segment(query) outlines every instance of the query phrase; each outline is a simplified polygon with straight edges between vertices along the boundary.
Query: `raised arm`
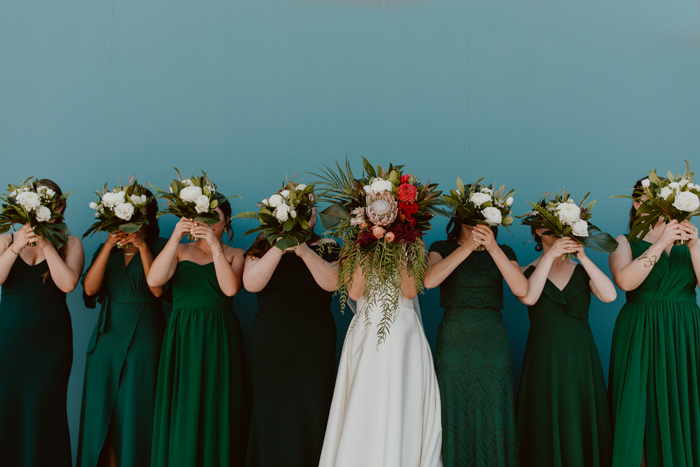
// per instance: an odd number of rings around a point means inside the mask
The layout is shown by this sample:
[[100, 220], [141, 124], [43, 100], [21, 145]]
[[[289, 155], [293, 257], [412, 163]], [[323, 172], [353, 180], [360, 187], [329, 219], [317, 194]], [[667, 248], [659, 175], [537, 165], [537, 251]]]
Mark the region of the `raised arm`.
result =
[[260, 259], [249, 255], [245, 260], [245, 265], [243, 273], [243, 284], [246, 290], [252, 293], [256, 293], [262, 291], [268, 283], [276, 268], [284, 252], [277, 247], [270, 248]]
[[698, 284], [700, 286], [700, 243], [698, 240], [698, 230], [690, 221], [686, 220], [680, 225], [685, 231], [687, 238], [686, 244], [691, 254], [691, 259]]
[[181, 239], [188, 233], [194, 225], [194, 223], [182, 217], [176, 225], [170, 238], [163, 249], [153, 261], [149, 269], [147, 280], [149, 288], [162, 287], [171, 279], [174, 274], [178, 264], [178, 247]]
[[[154, 259], [151, 250], [150, 250], [146, 241], [141, 232], [137, 232], [129, 234], [120, 233], [118, 238], [121, 244], [132, 244], [138, 249], [145, 275], [147, 278]], [[151, 293], [156, 297], [161, 297], [163, 293], [162, 287], [153, 287], [149, 286]]]
[[528, 280], [528, 291], [526, 295], [521, 297], [517, 297], [522, 303], [528, 306], [532, 306], [536, 304], [541, 295], [545, 285], [554, 260], [555, 260], [568, 253], [573, 253], [577, 251], [577, 242], [567, 236], [556, 240], [550, 249], [542, 254], [541, 258], [535, 270]]
[[31, 231], [31, 229], [28, 225], [24, 225], [17, 233], [16, 232], [14, 242], [12, 233], [0, 236], [0, 285], [4, 284], [8, 276], [13, 265], [18, 258], [21, 251], [27, 244], [26, 237]]
[[450, 254], [444, 258], [438, 253], [434, 251], [430, 252], [428, 257], [429, 267], [424, 276], [423, 284], [426, 289], [436, 288], [480, 245], [471, 234], [467, 240]]
[[118, 236], [110, 232], [106, 241], [87, 273], [86, 273], [83, 285], [84, 292], [89, 296], [95, 296], [99, 291], [103, 281], [106, 268], [109, 257], [114, 246], [116, 246], [118, 241]]
[[84, 253], [82, 243], [79, 238], [70, 235], [66, 246], [65, 261], [60, 255], [53, 245], [47, 240], [40, 236], [31, 234], [26, 237], [29, 242], [36, 242], [37, 247], [41, 248], [46, 260], [53, 281], [59, 289], [65, 293], [69, 293], [74, 290], [79, 281], [84, 265]]
[[578, 244], [577, 258], [586, 271], [590, 279], [589, 284], [591, 291], [597, 298], [606, 303], [609, 303], [613, 301], [617, 298], [617, 292], [613, 283], [607, 275], [594, 264], [586, 254], [583, 245]]
[[356, 269], [353, 275], [352, 283], [348, 287], [348, 294], [349, 298], [356, 301], [360, 299], [363, 295], [366, 282], [363, 272], [361, 263]]
[[338, 267], [336, 262], [327, 262], [305, 243], [288, 249], [292, 251], [302, 258], [318, 285], [325, 291], [330, 292], [337, 290], [338, 286]]
[[237, 294], [242, 286], [241, 278], [243, 271], [244, 262], [242, 250], [239, 250], [230, 248], [226, 249], [215, 235], [212, 227], [208, 225], [197, 223], [193, 228], [191, 232], [194, 237], [198, 239], [203, 239], [210, 247], [218, 283], [223, 293], [227, 296], [231, 297]]
[[491, 229], [483, 225], [479, 225], [473, 231], [472, 236], [478, 244], [483, 245], [491, 256], [513, 294], [517, 297], [522, 297], [526, 295], [528, 291], [528, 281], [522, 272], [518, 263], [509, 259], [497, 243], [494, 235]]

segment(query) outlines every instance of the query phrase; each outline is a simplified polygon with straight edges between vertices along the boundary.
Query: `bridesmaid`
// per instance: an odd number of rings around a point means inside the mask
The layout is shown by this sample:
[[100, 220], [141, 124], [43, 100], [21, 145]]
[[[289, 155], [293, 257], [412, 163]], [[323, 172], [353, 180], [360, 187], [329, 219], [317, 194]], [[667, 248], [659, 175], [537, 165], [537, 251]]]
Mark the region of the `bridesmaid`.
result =
[[[525, 269], [525, 274], [529, 279], [529, 292], [519, 300], [527, 305], [531, 324], [526, 347], [516, 409], [522, 466], [542, 467], [553, 466], [590, 467], [610, 467], [612, 443], [609, 412], [604, 375], [599, 356], [588, 321], [592, 294], [602, 301], [608, 303], [616, 299], [617, 293], [612, 281], [588, 258], [582, 245], [567, 237], [559, 239], [544, 234], [546, 229], [537, 229], [532, 231], [542, 255]], [[561, 259], [566, 253], [576, 253], [580, 263]]]
[[[433, 243], [429, 250], [430, 268], [425, 275], [424, 284], [426, 288], [440, 287], [441, 306], [445, 309], [438, 332], [436, 347], [436, 366], [442, 402], [442, 458], [445, 466], [518, 466], [518, 450], [513, 395], [513, 381], [510, 349], [505, 326], [500, 311], [503, 307], [503, 278], [515, 295], [526, 295], [528, 284], [518, 265], [516, 255], [509, 246], [496, 244], [496, 230], [482, 225], [472, 228], [452, 219], [447, 227], [448, 240]], [[477, 251], [478, 246], [484, 246], [485, 250]]]
[[[84, 467], [101, 465], [136, 466], [150, 467], [154, 405], [159, 359], [165, 323], [160, 297], [163, 290], [159, 287], [148, 288], [146, 279], [154, 257], [164, 246], [165, 240], [158, 238], [157, 203], [153, 199], [147, 207], [148, 222], [138, 233], [127, 234], [120, 232], [109, 234], [107, 241], [98, 248], [93, 257], [91, 265], [83, 279], [84, 299], [87, 308], [95, 308], [97, 299], [101, 304], [101, 311], [88, 347], [83, 394], [77, 466]], [[122, 244], [132, 244], [127, 250], [114, 248]], [[152, 198], [152, 194], [146, 190], [147, 197]]]
[[[154, 261], [148, 275], [148, 287], [162, 287], [172, 278], [173, 310], [166, 327], [160, 361], [155, 408], [152, 459], [152, 467], [191, 467], [195, 466], [218, 467], [240, 466], [244, 464], [248, 427], [244, 417], [245, 401], [245, 363], [242, 332], [238, 319], [232, 309], [232, 298], [241, 288], [241, 278], [244, 262], [244, 251], [222, 244], [223, 232], [233, 233], [230, 225], [231, 205], [223, 201], [216, 209], [221, 219], [219, 223], [209, 226], [182, 218], [177, 224], [169, 241]], [[190, 232], [198, 241], [180, 244], [180, 240]]]
[[[665, 223], [661, 221], [656, 224], [643, 240], [629, 243], [626, 236], [618, 236], [619, 248], [610, 256], [610, 267], [616, 284], [627, 293], [627, 301], [618, 315], [613, 336], [609, 380], [614, 436], [613, 466], [700, 466], [700, 314], [695, 291], [700, 275], [700, 247], [697, 228], [689, 221]], [[630, 229], [634, 221], [639, 203], [635, 201], [630, 213]], [[686, 245], [673, 246], [675, 240], [684, 240]]]
[[[83, 267], [84, 257], [82, 243], [77, 237], [70, 235], [67, 244], [58, 251], [43, 237], [35, 235], [29, 225], [25, 225], [17, 232], [0, 236], [0, 284], [3, 288], [0, 303], [0, 464], [15, 467], [39, 467], [43, 466], [70, 467], [72, 463], [66, 407], [68, 381], [72, 364], [72, 334], [71, 319], [66, 303], [66, 295], [76, 287]], [[57, 197], [63, 195], [60, 189], [52, 180], [42, 179], [38, 183], [53, 190]], [[63, 212], [66, 206], [64, 202], [59, 208]]]
[[[247, 253], [243, 279], [246, 290], [257, 294], [259, 308], [251, 332], [251, 367], [254, 401], [247, 465], [251, 467], [301, 467], [318, 465], [332, 398], [336, 373], [336, 326], [330, 308], [333, 292], [337, 287], [336, 255], [322, 254], [320, 248], [321, 238], [314, 233], [310, 241], [284, 251], [270, 245], [266, 237], [260, 235]], [[313, 232], [315, 213], [308, 222]]]

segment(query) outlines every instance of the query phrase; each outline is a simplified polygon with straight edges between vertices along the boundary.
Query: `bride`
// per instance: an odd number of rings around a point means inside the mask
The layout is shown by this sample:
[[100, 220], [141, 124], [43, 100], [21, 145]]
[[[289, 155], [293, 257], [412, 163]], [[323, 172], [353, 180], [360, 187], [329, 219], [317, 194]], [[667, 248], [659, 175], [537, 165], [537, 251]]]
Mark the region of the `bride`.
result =
[[357, 312], [351, 323], [343, 348], [319, 467], [431, 467], [442, 466], [441, 455], [442, 434], [440, 396], [431, 352], [418, 315], [415, 280], [407, 272], [405, 266], [400, 271], [401, 276], [398, 309], [389, 331], [382, 343], [377, 343], [383, 301], [392, 299], [386, 295], [368, 304], [365, 288], [366, 282], [360, 267], [356, 270], [348, 291], [350, 298], [357, 301]]

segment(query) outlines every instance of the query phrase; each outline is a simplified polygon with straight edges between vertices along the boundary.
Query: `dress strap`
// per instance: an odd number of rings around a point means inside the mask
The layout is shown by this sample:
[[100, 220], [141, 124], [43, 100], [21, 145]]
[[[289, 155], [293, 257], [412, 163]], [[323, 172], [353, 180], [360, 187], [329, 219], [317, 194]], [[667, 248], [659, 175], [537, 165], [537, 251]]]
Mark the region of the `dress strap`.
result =
[[14, 232], [11, 232], [11, 241], [9, 245], [7, 246], [9, 247], [13, 244], [14, 240]]

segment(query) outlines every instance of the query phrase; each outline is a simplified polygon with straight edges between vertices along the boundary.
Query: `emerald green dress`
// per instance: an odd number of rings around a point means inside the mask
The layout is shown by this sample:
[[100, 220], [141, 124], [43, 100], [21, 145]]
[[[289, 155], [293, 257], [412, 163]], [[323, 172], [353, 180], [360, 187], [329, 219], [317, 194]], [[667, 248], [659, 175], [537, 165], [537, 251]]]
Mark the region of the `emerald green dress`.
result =
[[[591, 300], [590, 279], [583, 266], [577, 264], [567, 285], [561, 291], [548, 279], [537, 303], [528, 307], [530, 325], [517, 401], [517, 416], [522, 466], [543, 467], [602, 467], [611, 465], [612, 441], [609, 411], [605, 381], [600, 359], [588, 321]], [[536, 268], [531, 265], [525, 272], [526, 277], [530, 277]]]
[[239, 321], [232, 309], [232, 297], [225, 296], [218, 284], [214, 263], [201, 265], [188, 261], [180, 261], [172, 280], [173, 310], [167, 324], [161, 354], [156, 397], [152, 458], [152, 467], [224, 467], [244, 465], [248, 426], [244, 417], [245, 399], [245, 364], [242, 332]]
[[[695, 288], [697, 284], [688, 246], [673, 246], [670, 257], [664, 252], [642, 284], [636, 289], [627, 293], [627, 302], [618, 315], [613, 336], [609, 380], [614, 436], [613, 466], [637, 466], [641, 464], [642, 452], [646, 448], [646, 464], [651, 467], [700, 466], [700, 309], [697, 304]], [[630, 244], [635, 259], [652, 245], [644, 240]]]
[[[127, 266], [122, 250], [114, 248], [110, 253], [100, 290], [96, 296], [83, 295], [87, 308], [95, 308], [97, 300], [101, 303], [100, 313], [87, 350], [77, 461], [77, 467], [96, 467], [108, 433], [112, 443], [117, 464], [122, 467], [150, 466], [154, 405], [159, 359], [165, 325], [161, 300], [155, 297], [148, 287], [140, 254], [136, 253]], [[154, 257], [162, 248], [167, 240], [158, 238], [153, 251]], [[104, 244], [94, 253], [92, 267]]]
[[[440, 304], [445, 310], [438, 331], [435, 362], [441, 397], [443, 434], [442, 455], [444, 467], [484, 466], [518, 466], [518, 446], [515, 420], [511, 353], [505, 326], [500, 311], [503, 307], [503, 277], [488, 251], [474, 251], [440, 284]], [[445, 258], [460, 246], [452, 240], [434, 242], [429, 249]], [[509, 246], [499, 245], [510, 261], [517, 261], [516, 255]]]
[[[251, 332], [251, 369], [254, 401], [247, 461], [249, 467], [295, 467], [318, 466], [336, 378], [336, 326], [331, 310], [332, 294], [319, 287], [303, 260], [291, 252], [283, 256], [265, 288], [257, 294], [259, 308]], [[323, 258], [329, 261], [336, 260], [336, 256]]]
[[65, 294], [58, 288], [50, 277], [42, 278], [50, 270], [45, 260], [31, 267], [22, 258], [17, 257], [2, 287], [2, 296], [0, 300], [0, 465], [16, 467], [71, 467], [71, 450], [66, 407], [68, 381], [72, 364], [72, 325]]

